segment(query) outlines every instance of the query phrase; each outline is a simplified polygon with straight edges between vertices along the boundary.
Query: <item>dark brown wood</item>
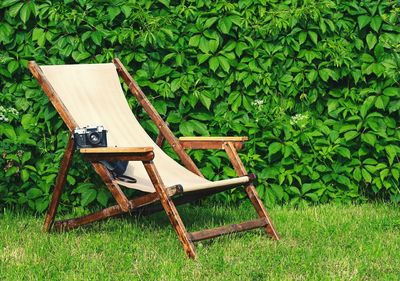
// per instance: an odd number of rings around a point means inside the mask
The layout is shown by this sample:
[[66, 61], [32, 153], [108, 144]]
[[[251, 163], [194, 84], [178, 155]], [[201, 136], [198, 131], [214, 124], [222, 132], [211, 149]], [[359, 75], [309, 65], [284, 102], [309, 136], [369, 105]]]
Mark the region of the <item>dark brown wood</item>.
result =
[[159, 133], [156, 140], [156, 144], [161, 148], [163, 147], [165, 140], [165, 139], [164, 135], [160, 132]]
[[160, 199], [160, 201], [165, 211], [181, 242], [186, 253], [190, 258], [195, 259], [196, 257], [195, 248], [193, 243], [190, 239], [187, 232], [185, 227], [175, 206], [170, 197], [167, 193], [165, 187], [159, 174], [153, 162], [152, 161], [144, 162], [143, 163], [146, 170]]
[[93, 162], [91, 163], [95, 170], [99, 175], [108, 188], [119, 205], [123, 211], [128, 211], [130, 207], [130, 204], [127, 198], [115, 180], [112, 180], [112, 177], [106, 168], [101, 164], [97, 162]]
[[265, 218], [260, 218], [253, 220], [244, 222], [237, 224], [233, 224], [205, 230], [189, 233], [189, 237], [193, 242], [198, 241], [209, 239], [220, 236], [254, 229], [266, 226], [268, 223]]
[[[59, 231], [65, 231], [73, 229], [80, 226], [102, 220], [125, 213], [126, 211], [122, 210], [119, 205], [115, 205], [99, 211], [78, 218], [74, 218], [66, 220], [54, 222], [55, 229]], [[139, 197], [129, 200], [129, 211], [133, 211], [133, 210], [146, 205], [150, 204], [159, 200], [158, 193], [154, 192], [149, 194], [143, 195]], [[165, 190], [169, 196], [173, 196], [177, 194], [182, 193], [182, 187], [179, 185], [170, 187]]]
[[90, 154], [94, 153], [99, 154], [105, 154], [109, 155], [115, 153], [122, 153], [131, 154], [153, 152], [153, 147], [97, 147], [95, 148], [82, 148], [80, 149], [80, 153], [86, 154]]
[[48, 232], [51, 228], [53, 224], [58, 205], [59, 205], [60, 199], [66, 179], [68, 171], [71, 165], [74, 151], [74, 142], [70, 135], [68, 141], [67, 146], [62, 159], [59, 172], [57, 176], [56, 183], [53, 192], [52, 196], [43, 227], [43, 231]]
[[184, 150], [179, 141], [178, 141], [164, 121], [150, 102], [137, 84], [120, 61], [119, 59], [115, 58], [113, 61], [116, 67], [117, 71], [124, 81], [128, 86], [131, 92], [142, 106], [149, 116], [157, 126], [159, 130], [177, 154], [181, 160], [184, 166], [191, 171], [196, 174], [203, 177], [200, 171], [192, 160]]
[[[251, 182], [244, 186], [246, 186], [245, 190], [256, 211], [260, 218], [265, 218], [268, 223], [265, 227], [265, 231], [274, 239], [279, 240], [279, 236], [273, 225], [272, 221], [257, 192], [252, 182]], [[234, 146], [230, 141], [225, 144], [225, 150], [238, 176], [242, 176], [247, 174], [246, 170]]]
[[212, 142], [243, 142], [248, 140], [248, 138], [247, 136], [235, 137], [231, 137], [211, 136], [192, 136], [190, 137], [180, 137], [179, 140], [182, 141], [191, 141], [195, 142], [199, 141]]
[[83, 154], [84, 159], [91, 162], [96, 162], [104, 160], [113, 161], [149, 161], [153, 159], [154, 157], [154, 153], [152, 152], [139, 152], [137, 153], [89, 153]]

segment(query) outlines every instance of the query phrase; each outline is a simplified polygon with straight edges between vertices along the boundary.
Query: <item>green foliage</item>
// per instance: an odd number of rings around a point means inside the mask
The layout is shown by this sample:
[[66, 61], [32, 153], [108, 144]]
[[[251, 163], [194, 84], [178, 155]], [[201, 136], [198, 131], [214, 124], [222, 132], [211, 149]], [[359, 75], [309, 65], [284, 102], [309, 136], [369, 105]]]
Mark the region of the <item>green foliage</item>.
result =
[[[2, 49], [0, 56], [0, 102], [2, 106], [0, 132], [2, 157], [0, 161], [0, 204], [22, 204], [41, 212], [46, 208], [67, 137], [66, 128], [28, 71], [27, 62], [33, 59], [40, 64], [84, 63], [110, 62], [113, 57], [119, 57], [151, 99], [158, 111], [167, 118], [172, 130], [179, 135], [248, 135], [250, 139], [242, 157], [249, 170], [259, 173], [258, 188], [262, 197], [270, 204], [287, 202], [298, 204], [361, 200], [380, 196], [399, 203], [400, 149], [400, 101], [399, 86], [400, 60], [399, 7], [397, 1], [295, 1], [203, 1], [32, 1], [4, 0], [0, 5], [0, 42]], [[105, 205], [109, 199], [108, 194], [88, 183], [94, 173], [76, 156], [77, 161], [68, 178], [68, 186], [77, 186], [63, 197], [64, 207], [83, 207], [96, 202]], [[207, 178], [216, 179], [235, 175], [223, 152], [194, 151], [190, 153], [203, 164], [201, 168]], [[133, 98], [129, 97], [130, 106], [150, 133], [156, 133], [156, 128], [149, 123]], [[220, 199], [237, 202], [244, 194], [238, 189], [221, 195]]]

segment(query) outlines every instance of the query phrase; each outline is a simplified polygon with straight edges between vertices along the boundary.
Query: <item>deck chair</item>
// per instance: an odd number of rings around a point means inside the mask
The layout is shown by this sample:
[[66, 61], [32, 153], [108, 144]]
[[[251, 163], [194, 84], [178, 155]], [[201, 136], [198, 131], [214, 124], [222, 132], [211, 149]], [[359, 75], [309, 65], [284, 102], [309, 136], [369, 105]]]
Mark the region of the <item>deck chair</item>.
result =
[[[75, 149], [74, 140], [70, 137], [62, 159], [48, 211], [45, 220], [43, 230], [47, 232], [53, 228], [57, 230], [68, 230], [79, 226], [140, 209], [156, 211], [164, 209], [187, 255], [191, 258], [196, 258], [194, 242], [226, 234], [258, 228], [262, 228], [274, 239], [280, 239], [265, 208], [252, 182], [256, 176], [247, 173], [236, 151], [242, 147], [246, 137], [184, 137], [177, 139], [119, 60], [115, 58], [112, 63], [98, 64], [59, 65], [41, 66], [31, 60], [28, 67], [71, 132], [77, 127], [83, 127], [89, 125], [103, 125], [108, 131], [107, 135], [108, 147], [79, 149], [79, 153], [90, 162], [94, 169], [104, 182], [116, 201], [116, 205], [82, 217], [59, 221], [54, 220], [62, 191]], [[188, 233], [175, 206], [205, 197], [237, 186], [243, 186], [258, 215], [258, 219], [245, 222], [196, 232]], [[185, 151], [185, 149], [214, 149], [225, 150], [239, 177], [212, 182], [204, 178], [200, 171]], [[159, 135], [155, 143], [141, 126], [130, 109], [121, 86], [120, 77], [128, 85], [129, 89], [159, 129]], [[136, 179], [136, 184], [117, 180], [100, 161], [108, 161], [121, 160], [130, 161], [125, 174]], [[162, 149], [163, 140], [167, 140], [181, 160], [182, 166], [167, 155]], [[129, 200], [122, 191], [123, 187], [136, 189], [145, 193]]]

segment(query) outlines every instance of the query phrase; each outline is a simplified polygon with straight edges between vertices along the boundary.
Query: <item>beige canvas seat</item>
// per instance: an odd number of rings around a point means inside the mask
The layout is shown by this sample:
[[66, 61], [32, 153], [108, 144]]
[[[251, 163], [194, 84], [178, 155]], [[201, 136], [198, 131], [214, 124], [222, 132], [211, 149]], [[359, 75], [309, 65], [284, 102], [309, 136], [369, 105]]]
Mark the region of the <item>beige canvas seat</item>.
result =
[[[29, 68], [71, 131], [75, 128], [94, 125], [103, 125], [107, 131], [108, 147], [100, 149], [90, 148], [79, 151], [85, 158], [90, 161], [117, 201], [117, 205], [84, 217], [54, 223], [54, 218], [61, 193], [74, 151], [73, 138], [70, 139], [63, 159], [44, 227], [47, 232], [53, 225], [58, 229], [69, 229], [87, 223], [144, 207], [160, 200], [162, 206], [166, 211], [189, 257], [195, 257], [193, 241], [209, 238], [228, 233], [259, 227], [264, 227], [269, 234], [278, 239], [276, 232], [268, 215], [252, 184], [253, 176], [247, 174], [236, 152], [246, 138], [240, 137], [205, 137], [176, 139], [140, 89], [117, 58], [112, 63], [96, 64], [62, 65], [39, 66], [34, 62], [30, 62]], [[187, 233], [174, 205], [174, 198], [184, 196], [189, 192], [191, 200], [196, 200], [196, 195], [212, 194], [239, 185], [244, 185], [260, 219], [239, 225], [223, 227], [211, 233]], [[239, 177], [212, 182], [204, 178], [194, 163], [185, 152], [184, 148], [199, 149], [225, 149]], [[157, 143], [147, 134], [131, 111], [120, 83], [120, 77], [126, 82], [132, 93], [161, 131]], [[130, 160], [125, 174], [136, 179], [136, 184], [115, 180], [99, 160]], [[175, 161], [162, 150], [162, 139], [167, 140], [180, 158], [184, 166]], [[149, 194], [128, 201], [120, 187], [134, 188]]]

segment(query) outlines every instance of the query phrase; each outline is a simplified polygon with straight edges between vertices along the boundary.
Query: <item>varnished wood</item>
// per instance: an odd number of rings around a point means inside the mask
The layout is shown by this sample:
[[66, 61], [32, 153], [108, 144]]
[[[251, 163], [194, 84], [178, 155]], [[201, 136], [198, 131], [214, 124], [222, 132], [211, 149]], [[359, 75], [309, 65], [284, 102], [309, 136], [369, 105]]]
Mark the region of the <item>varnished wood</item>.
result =
[[180, 143], [173, 134], [169, 128], [161, 117], [134, 80], [120, 61], [119, 59], [115, 58], [113, 61], [116, 67], [117, 71], [124, 81], [128, 86], [131, 92], [142, 106], [152, 120], [177, 154], [185, 167], [194, 173], [202, 177], [204, 177], [192, 160], [184, 150]]
[[93, 153], [99, 154], [104, 153], [104, 154], [119, 153], [125, 153], [129, 154], [142, 153], [151, 152], [153, 151], [153, 147], [98, 147], [94, 148], [82, 148], [80, 149], [80, 153], [88, 154]]
[[[266, 209], [259, 196], [253, 184], [254, 183], [249, 182], [246, 186], [245, 190], [256, 211], [260, 218], [265, 218], [268, 223], [265, 227], [265, 231], [274, 239], [279, 240], [279, 236]], [[242, 176], [247, 174], [246, 170], [234, 146], [230, 141], [225, 144], [225, 150], [238, 176]]]
[[92, 162], [96, 162], [104, 160], [113, 161], [148, 161], [154, 159], [154, 154], [151, 150], [150, 152], [137, 152], [133, 153], [131, 152], [113, 153], [115, 152], [107, 153], [89, 153], [83, 154], [83, 158], [88, 161]]
[[74, 142], [70, 135], [68, 141], [67, 146], [62, 159], [59, 172], [57, 176], [56, 183], [53, 192], [52, 196], [43, 227], [43, 231], [47, 232], [51, 229], [60, 200], [61, 195], [64, 187], [68, 171], [71, 165], [74, 151]]
[[156, 144], [161, 148], [163, 147], [165, 140], [165, 139], [164, 135], [160, 132], [159, 133], [156, 140]]
[[196, 142], [198, 141], [217, 142], [243, 142], [248, 140], [248, 138], [247, 136], [237, 137], [231, 137], [211, 136], [192, 136], [190, 137], [181, 137], [180, 136], [179, 141], [192, 141]]
[[[66, 231], [87, 224], [102, 220], [125, 213], [126, 211], [122, 210], [119, 205], [115, 205], [104, 209], [81, 217], [55, 222], [54, 225], [55, 229], [59, 231]], [[158, 192], [148, 194], [129, 200], [129, 212], [140, 207], [150, 204], [159, 200]], [[173, 196], [177, 194], [182, 193], [182, 187], [178, 185], [166, 188], [167, 196]]]
[[162, 205], [165, 211], [181, 242], [186, 253], [190, 258], [195, 259], [196, 257], [195, 248], [193, 243], [190, 239], [187, 232], [185, 227], [175, 206], [170, 197], [167, 193], [162, 180], [152, 160], [147, 162], [143, 162], [145, 168], [152, 182], [155, 189], [159, 196]]
[[253, 220], [244, 222], [237, 224], [233, 224], [205, 230], [189, 233], [189, 237], [193, 242], [198, 241], [214, 238], [223, 235], [235, 233], [258, 228], [266, 226], [268, 223], [265, 218], [261, 218]]

